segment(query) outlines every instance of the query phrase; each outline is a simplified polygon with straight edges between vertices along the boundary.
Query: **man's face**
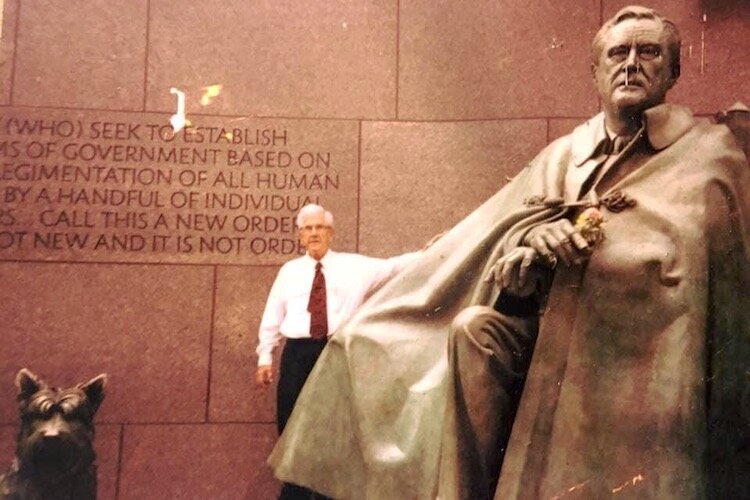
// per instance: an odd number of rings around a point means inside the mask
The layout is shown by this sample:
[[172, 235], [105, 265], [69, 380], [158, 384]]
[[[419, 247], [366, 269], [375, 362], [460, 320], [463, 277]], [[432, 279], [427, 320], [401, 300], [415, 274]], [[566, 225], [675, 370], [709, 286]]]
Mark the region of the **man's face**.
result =
[[612, 27], [603, 39], [601, 52], [597, 63], [593, 68], [595, 81], [606, 111], [616, 113], [626, 110], [642, 111], [663, 102], [667, 92], [675, 82], [672, 76], [670, 56], [667, 45], [667, 34], [660, 22], [652, 19], [627, 19]]
[[306, 249], [309, 255], [316, 259], [322, 258], [328, 250], [334, 234], [333, 227], [326, 225], [324, 213], [307, 215], [302, 221], [302, 225], [299, 229], [299, 238], [301, 243]]

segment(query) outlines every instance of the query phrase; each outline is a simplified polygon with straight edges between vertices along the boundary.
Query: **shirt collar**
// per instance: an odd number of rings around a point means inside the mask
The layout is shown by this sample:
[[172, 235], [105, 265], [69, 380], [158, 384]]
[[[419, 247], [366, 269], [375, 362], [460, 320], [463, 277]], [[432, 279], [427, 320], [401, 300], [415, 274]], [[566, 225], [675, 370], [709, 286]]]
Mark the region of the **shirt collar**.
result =
[[[335, 259], [334, 255], [337, 253], [329, 248], [326, 253], [320, 261], [325, 269], [325, 266], [333, 259]], [[318, 261], [313, 258], [306, 252], [302, 258], [314, 266]]]
[[[644, 118], [647, 138], [650, 144], [656, 150], [664, 149], [672, 144], [689, 130], [696, 123], [689, 108], [671, 104], [662, 104], [644, 111]], [[571, 135], [572, 144], [571, 149], [573, 160], [576, 166], [580, 166], [588, 160], [607, 137], [604, 124], [604, 113], [600, 113], [577, 127]]]

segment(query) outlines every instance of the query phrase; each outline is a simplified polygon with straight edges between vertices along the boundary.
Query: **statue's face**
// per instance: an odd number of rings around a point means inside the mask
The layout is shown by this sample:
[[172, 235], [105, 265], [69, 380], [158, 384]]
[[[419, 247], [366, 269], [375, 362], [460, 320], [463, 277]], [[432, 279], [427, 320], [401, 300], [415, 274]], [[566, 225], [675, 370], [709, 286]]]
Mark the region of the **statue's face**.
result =
[[333, 228], [326, 224], [324, 213], [307, 215], [302, 221], [302, 225], [299, 229], [299, 238], [301, 243], [306, 249], [308, 254], [315, 259], [319, 259], [323, 257], [330, 247], [331, 242], [334, 234]]
[[593, 68], [595, 81], [606, 111], [618, 113], [623, 110], [641, 111], [664, 102], [666, 94], [675, 82], [671, 70], [671, 57], [667, 46], [668, 35], [659, 21], [651, 19], [627, 19], [613, 26], [602, 40], [602, 48], [597, 63]]

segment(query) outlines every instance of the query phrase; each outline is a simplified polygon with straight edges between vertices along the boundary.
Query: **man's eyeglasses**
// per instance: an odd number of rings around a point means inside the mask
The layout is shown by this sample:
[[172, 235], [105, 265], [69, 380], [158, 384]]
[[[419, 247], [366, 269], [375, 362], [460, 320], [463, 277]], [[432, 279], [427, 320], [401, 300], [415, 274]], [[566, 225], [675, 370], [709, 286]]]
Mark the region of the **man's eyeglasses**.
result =
[[[653, 60], [661, 55], [662, 53], [661, 47], [657, 45], [648, 44], [646, 45], [640, 45], [636, 47], [636, 53], [639, 59], [646, 61]], [[631, 51], [631, 46], [627, 45], [621, 45], [610, 48], [607, 53], [607, 54], [610, 59], [617, 62], [625, 61], [628, 57]]]
[[308, 225], [302, 226], [301, 225], [300, 230], [304, 232], [311, 232], [315, 230], [319, 232], [325, 229], [330, 229], [330, 226], [319, 224], [315, 224], [317, 225]]

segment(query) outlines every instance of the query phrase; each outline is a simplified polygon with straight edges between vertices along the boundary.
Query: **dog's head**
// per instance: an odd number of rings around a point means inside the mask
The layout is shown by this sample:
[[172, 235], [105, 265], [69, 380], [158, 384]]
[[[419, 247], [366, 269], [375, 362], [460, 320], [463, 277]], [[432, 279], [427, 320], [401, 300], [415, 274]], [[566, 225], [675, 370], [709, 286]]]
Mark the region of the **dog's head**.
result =
[[85, 383], [66, 389], [50, 387], [27, 369], [20, 369], [16, 378], [21, 425], [17, 448], [17, 455], [22, 469], [49, 482], [55, 482], [66, 478], [88, 467], [94, 461], [93, 440], [94, 433], [93, 418], [104, 397], [104, 388], [107, 376], [102, 374]]

